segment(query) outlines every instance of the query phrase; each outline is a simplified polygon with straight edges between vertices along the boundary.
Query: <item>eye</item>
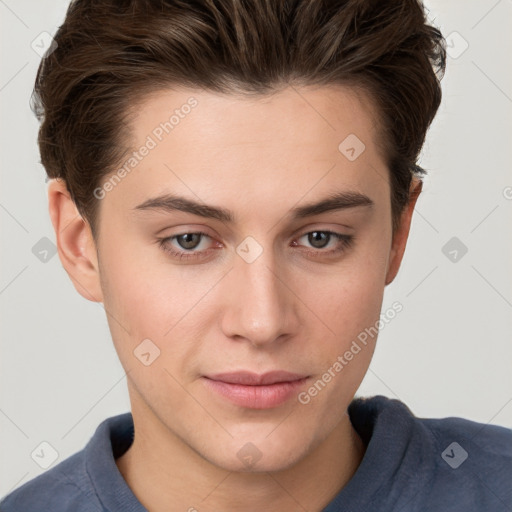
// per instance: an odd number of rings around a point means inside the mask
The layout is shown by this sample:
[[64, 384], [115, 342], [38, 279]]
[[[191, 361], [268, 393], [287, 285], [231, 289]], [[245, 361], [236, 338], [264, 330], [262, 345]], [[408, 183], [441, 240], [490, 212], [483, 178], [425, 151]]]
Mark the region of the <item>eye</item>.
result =
[[[216, 248], [208, 247], [208, 240], [212, 240], [210, 236], [203, 232], [190, 232], [179, 234], [157, 240], [160, 248], [175, 258], [181, 260], [187, 260], [207, 257], [206, 256]], [[306, 238], [306, 242], [314, 248], [312, 249], [303, 248], [304, 252], [313, 257], [325, 257], [334, 256], [342, 253], [352, 245], [355, 239], [354, 235], [348, 235], [326, 230], [316, 230], [305, 233], [298, 238], [298, 240]], [[293, 241], [291, 245], [294, 247], [303, 247], [303, 245]], [[221, 247], [223, 246], [217, 242]]]
[[[302, 235], [298, 240], [306, 238], [307, 243], [311, 245], [315, 250], [308, 250], [307, 253], [314, 256], [323, 256], [336, 255], [348, 249], [354, 243], [354, 235], [348, 235], [326, 230], [315, 230]], [[330, 248], [323, 250], [330, 245]], [[298, 245], [294, 242], [294, 246]], [[331, 244], [330, 242], [335, 242]]]
[[[208, 239], [212, 238], [203, 232], [190, 232], [188, 233], [184, 233], [161, 239], [159, 239], [159, 245], [164, 251], [181, 260], [184, 259], [190, 259], [200, 257], [202, 252], [204, 254], [211, 251], [206, 248], [201, 248], [204, 250], [197, 250], [200, 246], [204, 239], [204, 238]], [[172, 245], [174, 241], [178, 245]]]

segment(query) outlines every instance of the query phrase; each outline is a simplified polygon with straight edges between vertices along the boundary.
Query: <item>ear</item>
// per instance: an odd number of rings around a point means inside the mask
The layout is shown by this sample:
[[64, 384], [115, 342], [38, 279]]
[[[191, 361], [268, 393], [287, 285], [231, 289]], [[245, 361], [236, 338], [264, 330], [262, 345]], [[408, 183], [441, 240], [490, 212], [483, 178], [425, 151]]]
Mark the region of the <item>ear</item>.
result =
[[59, 258], [77, 291], [86, 299], [95, 302], [103, 302], [103, 296], [100, 284], [96, 246], [88, 222], [84, 221], [77, 209], [70, 195], [65, 183], [62, 179], [54, 179], [49, 181], [48, 194], [49, 211], [56, 237]]
[[413, 213], [416, 202], [422, 190], [422, 182], [419, 178], [414, 177], [409, 190], [409, 202], [402, 213], [399, 227], [394, 234], [393, 239], [385, 285], [389, 284], [393, 281], [397, 274], [403, 257], [409, 233]]

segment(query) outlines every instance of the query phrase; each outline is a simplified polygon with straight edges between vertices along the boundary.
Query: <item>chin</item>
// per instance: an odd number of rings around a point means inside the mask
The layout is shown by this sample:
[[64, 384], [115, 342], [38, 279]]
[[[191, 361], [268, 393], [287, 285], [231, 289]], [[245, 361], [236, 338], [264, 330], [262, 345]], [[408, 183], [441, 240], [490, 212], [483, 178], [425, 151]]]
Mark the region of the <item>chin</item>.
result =
[[283, 471], [288, 469], [294, 465], [298, 461], [294, 458], [291, 460], [289, 456], [281, 457], [274, 455], [270, 458], [261, 457], [261, 459], [253, 461], [245, 461], [241, 462], [238, 458], [234, 458], [226, 459], [223, 457], [216, 461], [212, 461], [216, 466], [228, 471], [238, 473], [263, 474]]
[[306, 440], [299, 440], [295, 443], [291, 444], [281, 437], [270, 440], [264, 438], [259, 441], [251, 441], [247, 437], [243, 440], [234, 440], [220, 449], [218, 444], [209, 454], [203, 450], [202, 456], [216, 466], [228, 471], [240, 473], [257, 473], [276, 472], [285, 470], [296, 464], [305, 455]]

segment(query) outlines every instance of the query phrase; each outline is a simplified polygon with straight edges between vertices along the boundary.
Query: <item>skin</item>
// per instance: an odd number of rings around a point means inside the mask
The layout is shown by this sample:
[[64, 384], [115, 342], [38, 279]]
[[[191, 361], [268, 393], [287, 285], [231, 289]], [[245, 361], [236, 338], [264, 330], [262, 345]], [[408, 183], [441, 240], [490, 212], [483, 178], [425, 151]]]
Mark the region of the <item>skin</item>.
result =
[[[414, 207], [422, 185], [415, 180], [411, 187], [412, 200], [402, 214], [400, 229], [392, 234], [389, 176], [377, 143], [378, 123], [370, 100], [345, 87], [287, 88], [269, 97], [252, 99], [187, 89], [163, 90], [144, 99], [132, 123], [134, 148], [140, 147], [155, 127], [193, 96], [199, 103], [136, 167], [100, 201], [99, 239], [94, 242], [88, 223], [81, 218], [62, 181], [53, 179], [48, 188], [49, 208], [61, 262], [81, 296], [104, 304], [115, 348], [126, 372], [136, 436], [130, 449], [115, 462], [139, 501], [151, 511], [237, 511], [321, 511], [353, 476], [364, 455], [365, 446], [351, 425], [346, 411], [369, 366], [375, 346], [376, 336], [305, 406], [294, 398], [275, 408], [254, 410], [238, 406], [208, 389], [202, 375], [243, 369], [259, 373], [280, 369], [311, 376], [300, 390], [307, 390], [347, 350], [360, 333], [380, 319], [384, 288], [395, 279], [404, 253]], [[137, 211], [133, 207], [165, 191], [232, 211], [237, 220], [232, 224], [183, 212]], [[288, 216], [291, 208], [322, 199], [335, 190], [363, 192], [375, 202], [373, 208], [360, 207], [328, 212], [291, 222]], [[208, 234], [195, 249], [204, 255], [194, 260], [180, 260], [161, 250], [157, 239], [201, 230]], [[306, 233], [325, 230], [356, 236], [353, 246], [329, 257], [321, 252], [339, 246], [333, 237], [323, 250]], [[337, 147], [352, 132], [367, 146], [358, 158], [350, 162]], [[132, 353], [143, 339], [150, 339], [160, 350], [160, 356], [147, 367]], [[238, 255], [235, 248], [250, 235], [264, 251], [250, 264]], [[236, 455], [249, 442], [256, 446], [262, 457], [250, 468]], [[171, 245], [177, 250], [186, 251], [175, 238]]]

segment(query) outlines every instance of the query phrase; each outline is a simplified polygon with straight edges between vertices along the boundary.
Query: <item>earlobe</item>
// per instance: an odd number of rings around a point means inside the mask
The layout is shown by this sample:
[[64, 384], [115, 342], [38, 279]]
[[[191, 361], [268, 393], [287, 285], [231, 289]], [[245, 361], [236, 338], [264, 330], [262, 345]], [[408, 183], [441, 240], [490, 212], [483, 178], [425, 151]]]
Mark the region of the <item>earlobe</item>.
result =
[[416, 202], [422, 190], [423, 181], [414, 177], [410, 187], [410, 199], [402, 214], [400, 225], [394, 234], [390, 254], [388, 269], [385, 282], [386, 286], [392, 282], [397, 275], [405, 250], [410, 228], [413, 213]]
[[89, 225], [82, 217], [78, 211], [71, 197], [64, 181], [60, 179], [54, 179], [49, 181], [48, 190], [48, 204], [51, 220], [55, 233], [59, 257], [62, 264], [71, 279], [76, 290], [86, 299], [95, 302], [102, 302], [103, 298], [99, 275], [96, 248]]

